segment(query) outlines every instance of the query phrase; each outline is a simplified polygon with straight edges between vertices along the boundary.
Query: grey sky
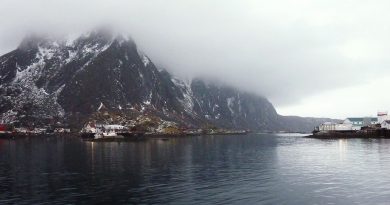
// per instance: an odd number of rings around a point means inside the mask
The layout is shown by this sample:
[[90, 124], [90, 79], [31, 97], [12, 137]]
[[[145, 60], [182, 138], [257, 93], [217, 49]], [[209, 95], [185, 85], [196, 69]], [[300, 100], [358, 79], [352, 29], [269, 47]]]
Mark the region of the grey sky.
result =
[[281, 114], [339, 117], [365, 115], [374, 115], [378, 109], [390, 110], [390, 98], [384, 95], [390, 75], [388, 55], [390, 48], [390, 2], [369, 0], [339, 1], [277, 0], [271, 1], [245, 0], [125, 0], [0, 0], [0, 55], [15, 48], [23, 36], [32, 31], [47, 31], [59, 33], [80, 32], [100, 24], [115, 24], [131, 34], [139, 46], [158, 65], [172, 71], [178, 75], [203, 76], [215, 78], [243, 89], [263, 95], [270, 99]]

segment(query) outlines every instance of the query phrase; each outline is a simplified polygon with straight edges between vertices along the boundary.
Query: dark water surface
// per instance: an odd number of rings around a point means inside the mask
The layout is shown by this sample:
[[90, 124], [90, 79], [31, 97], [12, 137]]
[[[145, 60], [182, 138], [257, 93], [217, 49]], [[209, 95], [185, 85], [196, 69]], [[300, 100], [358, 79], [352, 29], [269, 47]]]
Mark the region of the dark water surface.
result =
[[280, 136], [264, 134], [253, 134], [245, 136], [210, 136], [177, 138], [166, 141], [158, 140], [151, 140], [144, 142], [108, 142], [100, 143], [85, 142], [73, 137], [62, 137], [16, 140], [0, 140], [0, 204], [14, 203], [23, 204], [76, 204], [99, 203], [140, 204], [248, 204], [390, 204], [390, 139], [364, 139], [328, 140], [308, 139], [296, 136]]

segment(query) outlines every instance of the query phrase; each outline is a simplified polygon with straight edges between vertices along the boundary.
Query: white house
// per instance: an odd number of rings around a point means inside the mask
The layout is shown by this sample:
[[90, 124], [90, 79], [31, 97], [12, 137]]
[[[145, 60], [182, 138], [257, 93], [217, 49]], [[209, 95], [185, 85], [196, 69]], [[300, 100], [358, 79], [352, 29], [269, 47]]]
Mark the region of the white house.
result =
[[82, 130], [82, 132], [93, 133], [95, 133], [97, 131], [96, 126], [94, 123], [88, 123]]
[[324, 122], [326, 123], [322, 123], [318, 128], [318, 130], [323, 132], [332, 131], [345, 131], [352, 130], [352, 124], [337, 123], [329, 122]]
[[390, 129], [390, 120], [384, 120], [381, 124], [381, 128], [388, 129]]
[[120, 130], [124, 130], [125, 128], [124, 126], [115, 124], [111, 124], [109, 125], [103, 125], [104, 129], [107, 130], [112, 130], [116, 131]]
[[377, 124], [378, 124], [378, 118], [372, 117], [364, 117], [362, 118], [348, 118], [344, 120], [343, 124], [348, 124], [352, 125], [352, 130], [362, 130], [360, 129], [364, 126], [371, 126]]
[[383, 124], [381, 123], [387, 120], [390, 120], [388, 116], [388, 112], [386, 111], [381, 111], [377, 113], [378, 121], [379, 124]]

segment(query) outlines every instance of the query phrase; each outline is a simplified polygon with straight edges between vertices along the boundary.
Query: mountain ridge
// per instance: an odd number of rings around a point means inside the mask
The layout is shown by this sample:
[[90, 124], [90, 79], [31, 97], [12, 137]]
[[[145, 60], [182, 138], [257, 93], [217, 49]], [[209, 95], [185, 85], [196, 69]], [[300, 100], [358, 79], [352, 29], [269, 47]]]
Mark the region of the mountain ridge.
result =
[[177, 123], [182, 126], [195, 128], [210, 125], [234, 129], [246, 129], [268, 131], [310, 131], [316, 124], [330, 119], [287, 117], [279, 115], [271, 103], [264, 97], [239, 90], [230, 86], [219, 85], [196, 78], [186, 82], [171, 75], [168, 71], [157, 68], [149, 57], [138, 49], [133, 39], [103, 31], [93, 31], [86, 35], [82, 35], [72, 40], [32, 37], [24, 39], [18, 48], [0, 57], [0, 111], [1, 119], [7, 123], [27, 124], [31, 122], [42, 123], [57, 121], [78, 125], [86, 122], [102, 103], [108, 108], [121, 113], [128, 118], [135, 118], [141, 115], [151, 115]]

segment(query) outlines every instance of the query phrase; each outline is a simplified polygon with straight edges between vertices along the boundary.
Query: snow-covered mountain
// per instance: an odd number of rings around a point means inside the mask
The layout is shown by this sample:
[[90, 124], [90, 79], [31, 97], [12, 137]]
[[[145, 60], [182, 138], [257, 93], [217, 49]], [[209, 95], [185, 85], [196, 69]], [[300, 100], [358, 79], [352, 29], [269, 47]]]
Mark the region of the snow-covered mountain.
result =
[[72, 124], [82, 123], [87, 119], [102, 105], [111, 110], [119, 112], [130, 117], [135, 117], [139, 115], [154, 115], [167, 120], [173, 121], [188, 127], [200, 127], [207, 124], [231, 128], [247, 128], [257, 130], [300, 130], [289, 126], [284, 117], [278, 115], [270, 102], [263, 97], [243, 92], [230, 87], [218, 85], [198, 79], [194, 79], [189, 82], [174, 78], [165, 70], [158, 70], [151, 60], [142, 52], [138, 50], [134, 41], [130, 38], [105, 30], [97, 30], [77, 37], [60, 39], [48, 37], [32, 36], [24, 39], [17, 49], [0, 57], [0, 115], [2, 120], [7, 123], [28, 124], [33, 123], [38, 124], [51, 123], [59, 121]]

